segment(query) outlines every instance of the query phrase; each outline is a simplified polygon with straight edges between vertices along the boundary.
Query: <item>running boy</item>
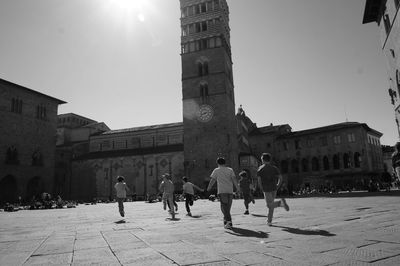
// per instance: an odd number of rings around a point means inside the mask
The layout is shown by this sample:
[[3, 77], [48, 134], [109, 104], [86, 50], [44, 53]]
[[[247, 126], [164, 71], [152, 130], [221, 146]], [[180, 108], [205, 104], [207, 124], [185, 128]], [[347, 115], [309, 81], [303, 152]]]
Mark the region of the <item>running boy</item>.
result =
[[117, 178], [117, 182], [114, 187], [115, 187], [116, 191], [117, 200], [119, 209], [119, 212], [122, 217], [124, 217], [124, 207], [123, 203], [126, 197], [126, 192], [130, 190], [127, 185], [124, 181], [124, 177], [122, 176], [118, 176]]
[[246, 209], [244, 213], [246, 215], [250, 214], [249, 213], [249, 203], [251, 202], [255, 203], [253, 198], [251, 190], [252, 182], [246, 171], [243, 171], [239, 173], [240, 178], [239, 182], [239, 186], [241, 190], [243, 195], [244, 203]]
[[240, 190], [236, 178], [235, 174], [232, 168], [227, 167], [225, 164], [226, 162], [224, 158], [220, 157], [217, 160], [218, 167], [214, 169], [211, 175], [211, 179], [208, 186], [207, 191], [211, 190], [215, 182], [217, 182], [217, 188], [218, 192], [217, 193], [219, 197], [221, 206], [221, 210], [224, 216], [223, 220], [225, 229], [232, 229], [232, 219], [230, 214], [233, 198], [233, 186], [235, 186], [238, 193]]
[[194, 195], [194, 189], [204, 192], [204, 190], [202, 189], [190, 182], [188, 182], [188, 178], [184, 176], [182, 179], [184, 184], [183, 185], [183, 191], [185, 198], [185, 206], [187, 211], [187, 215], [190, 216], [192, 216], [190, 209], [190, 205], [191, 207], [193, 205]]
[[275, 201], [278, 189], [282, 183], [282, 176], [278, 168], [272, 164], [272, 158], [271, 154], [267, 153], [262, 153], [261, 159], [263, 164], [259, 168], [257, 172], [258, 178], [258, 182], [264, 194], [264, 196], [268, 210], [268, 215], [267, 224], [272, 227], [272, 221], [273, 217], [274, 209], [278, 207], [283, 207], [287, 211], [289, 211], [289, 207], [284, 198], [278, 201]]
[[162, 175], [163, 180], [160, 185], [159, 188], [159, 189], [163, 194], [163, 198], [162, 196], [163, 202], [163, 207], [165, 211], [166, 210], [167, 204], [167, 201], [170, 207], [171, 205], [170, 211], [173, 220], [174, 218], [175, 220], [175, 211], [173, 207], [174, 206], [173, 199], [174, 189], [174, 185], [171, 179], [173, 179], [171, 177], [168, 173], [164, 173], [166, 174]]

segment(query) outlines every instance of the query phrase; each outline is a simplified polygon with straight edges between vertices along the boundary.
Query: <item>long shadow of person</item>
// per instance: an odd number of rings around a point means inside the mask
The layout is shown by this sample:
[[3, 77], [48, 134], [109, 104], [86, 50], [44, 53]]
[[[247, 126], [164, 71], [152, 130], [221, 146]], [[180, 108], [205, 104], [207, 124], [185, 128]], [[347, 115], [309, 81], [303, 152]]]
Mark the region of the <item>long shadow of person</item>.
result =
[[321, 229], [316, 230], [304, 229], [287, 227], [285, 226], [272, 225], [272, 227], [275, 227], [282, 228], [284, 232], [285, 231], [290, 232], [288, 233], [307, 235], [313, 235], [330, 236], [336, 236], [336, 234], [331, 233], [325, 230], [319, 230]]
[[255, 231], [247, 229], [235, 227], [233, 227], [232, 230], [227, 232], [235, 236], [248, 237], [264, 238], [268, 238], [268, 234], [265, 232], [259, 231]]
[[127, 223], [126, 222], [125, 220], [120, 220], [115, 222], [117, 224]]

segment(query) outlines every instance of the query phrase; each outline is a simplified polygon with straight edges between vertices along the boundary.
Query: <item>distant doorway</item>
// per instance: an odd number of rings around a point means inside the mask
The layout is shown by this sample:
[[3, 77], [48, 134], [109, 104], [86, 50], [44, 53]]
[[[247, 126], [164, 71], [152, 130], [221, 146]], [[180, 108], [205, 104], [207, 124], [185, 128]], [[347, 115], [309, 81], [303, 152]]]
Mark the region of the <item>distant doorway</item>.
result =
[[15, 177], [11, 175], [7, 175], [7, 176], [0, 180], [0, 203], [5, 203], [7, 202], [12, 203], [17, 202], [18, 196], [17, 183]]
[[31, 178], [28, 183], [27, 186], [27, 191], [26, 196], [28, 200], [30, 200], [35, 196], [39, 195], [42, 191], [41, 190], [41, 178], [38, 176], [34, 176], [36, 177]]

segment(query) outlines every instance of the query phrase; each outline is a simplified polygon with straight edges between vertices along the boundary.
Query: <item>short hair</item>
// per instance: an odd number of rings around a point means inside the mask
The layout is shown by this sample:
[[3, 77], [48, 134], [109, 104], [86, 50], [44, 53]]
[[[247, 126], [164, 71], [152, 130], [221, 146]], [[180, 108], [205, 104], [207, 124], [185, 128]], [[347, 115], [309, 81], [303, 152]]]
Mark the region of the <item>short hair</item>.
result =
[[181, 179], [186, 182], [187, 182], [188, 178], [185, 176]]
[[271, 154], [267, 153], [263, 153], [261, 157], [262, 160], [268, 162], [270, 162], [272, 157]]
[[118, 182], [123, 182], [124, 181], [124, 177], [122, 176], [118, 176], [117, 179]]
[[221, 157], [218, 157], [216, 161], [218, 165], [219, 164], [220, 165], [224, 165], [226, 163], [225, 158]]

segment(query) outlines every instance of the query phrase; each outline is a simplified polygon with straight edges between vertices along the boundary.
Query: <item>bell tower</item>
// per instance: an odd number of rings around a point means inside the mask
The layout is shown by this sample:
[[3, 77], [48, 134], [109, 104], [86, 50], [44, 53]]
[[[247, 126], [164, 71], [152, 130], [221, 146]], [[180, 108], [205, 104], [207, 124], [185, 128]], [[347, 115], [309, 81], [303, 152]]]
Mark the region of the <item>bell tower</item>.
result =
[[184, 162], [185, 174], [196, 184], [202, 186], [209, 181], [209, 177], [216, 164], [217, 157], [221, 156], [225, 157], [228, 166], [233, 168], [237, 173], [239, 162], [239, 154], [237, 136], [237, 124], [235, 116], [235, 104], [230, 39], [229, 16], [229, 10], [226, 0], [180, 0], [181, 16], [181, 49], [182, 71], [183, 117], [184, 141]]

